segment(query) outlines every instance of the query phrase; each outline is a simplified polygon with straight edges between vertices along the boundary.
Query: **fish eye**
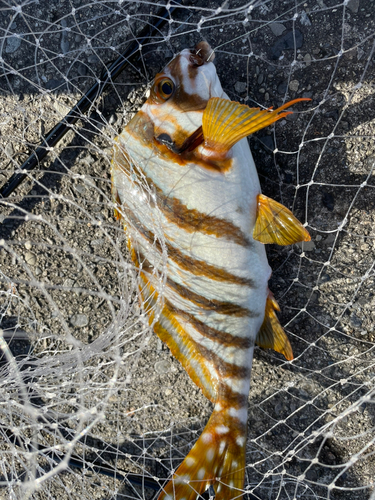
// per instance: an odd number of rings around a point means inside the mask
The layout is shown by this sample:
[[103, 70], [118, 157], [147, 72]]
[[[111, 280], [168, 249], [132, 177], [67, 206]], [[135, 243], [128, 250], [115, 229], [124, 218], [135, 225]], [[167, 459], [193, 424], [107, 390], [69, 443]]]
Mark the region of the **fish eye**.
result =
[[168, 78], [164, 78], [157, 82], [156, 89], [156, 93], [159, 98], [165, 101], [169, 99], [172, 95], [174, 91], [174, 84], [172, 80]]

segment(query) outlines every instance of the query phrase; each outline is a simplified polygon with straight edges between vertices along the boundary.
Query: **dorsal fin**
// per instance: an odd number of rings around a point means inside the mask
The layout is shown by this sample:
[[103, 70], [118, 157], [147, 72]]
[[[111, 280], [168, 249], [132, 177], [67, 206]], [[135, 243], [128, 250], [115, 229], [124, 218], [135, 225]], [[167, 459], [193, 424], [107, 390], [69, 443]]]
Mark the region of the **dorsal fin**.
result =
[[279, 307], [270, 290], [266, 303], [264, 320], [256, 338], [256, 343], [259, 347], [272, 349], [284, 355], [285, 358], [289, 361], [293, 360], [293, 353], [291, 345], [276, 315], [275, 310], [280, 311]]
[[205, 141], [205, 147], [208, 151], [212, 150], [212, 155], [224, 156], [239, 140], [273, 123], [291, 113], [291, 111], [285, 112], [283, 110], [292, 105], [298, 102], [308, 100], [302, 98], [293, 100], [287, 103], [275, 110], [262, 110], [259, 108], [251, 108], [245, 105], [222, 98], [214, 97], [209, 100], [203, 113], [202, 122], [203, 134]]
[[274, 243], [280, 245], [288, 245], [303, 241], [310, 241], [311, 237], [305, 228], [292, 213], [289, 209], [272, 199], [262, 194], [258, 194], [257, 215], [253, 233], [253, 238], [265, 244]]

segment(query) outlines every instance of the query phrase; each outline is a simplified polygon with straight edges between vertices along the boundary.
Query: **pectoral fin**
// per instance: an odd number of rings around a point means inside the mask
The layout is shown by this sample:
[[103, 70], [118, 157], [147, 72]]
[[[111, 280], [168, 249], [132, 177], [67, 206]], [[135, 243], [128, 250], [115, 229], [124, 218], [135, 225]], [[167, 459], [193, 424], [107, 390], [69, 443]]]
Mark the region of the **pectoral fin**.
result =
[[281, 204], [259, 193], [258, 197], [257, 216], [255, 226], [253, 232], [253, 238], [265, 244], [274, 243], [280, 245], [288, 245], [303, 241], [310, 241], [311, 237], [305, 228], [292, 213], [291, 211]]
[[272, 349], [284, 355], [285, 358], [289, 361], [294, 359], [291, 345], [276, 315], [275, 310], [279, 311], [280, 309], [271, 292], [270, 291], [266, 303], [265, 314], [263, 323], [257, 335], [255, 343], [260, 347]]
[[225, 99], [214, 97], [209, 100], [203, 114], [202, 120], [203, 136], [205, 140], [205, 147], [219, 155], [223, 155], [231, 149], [233, 145], [245, 137], [279, 120], [292, 112], [284, 112], [283, 110], [296, 103], [307, 99], [300, 98], [289, 102], [275, 110], [262, 110], [258, 108], [253, 108]]

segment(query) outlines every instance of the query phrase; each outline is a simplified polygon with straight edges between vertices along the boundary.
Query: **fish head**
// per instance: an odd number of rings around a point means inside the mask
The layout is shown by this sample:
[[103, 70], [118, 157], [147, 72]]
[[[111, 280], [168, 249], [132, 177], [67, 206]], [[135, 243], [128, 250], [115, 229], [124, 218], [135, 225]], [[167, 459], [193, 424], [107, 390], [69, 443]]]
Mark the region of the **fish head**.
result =
[[153, 136], [157, 143], [165, 145], [173, 152], [178, 152], [184, 143], [202, 124], [202, 115], [208, 101], [212, 97], [220, 97], [224, 94], [213, 63], [214, 54], [207, 42], [201, 42], [193, 49], [185, 49], [176, 56], [164, 69], [161, 73], [157, 74], [150, 91], [150, 95], [142, 109], [149, 119], [153, 126]]

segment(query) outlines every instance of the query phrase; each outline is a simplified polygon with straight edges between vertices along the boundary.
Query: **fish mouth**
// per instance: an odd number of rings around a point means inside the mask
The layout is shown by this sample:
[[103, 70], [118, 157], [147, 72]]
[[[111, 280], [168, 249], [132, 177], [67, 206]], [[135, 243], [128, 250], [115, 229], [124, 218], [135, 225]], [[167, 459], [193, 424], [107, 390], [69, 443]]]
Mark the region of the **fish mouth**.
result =
[[197, 43], [194, 49], [190, 49], [190, 55], [189, 60], [192, 65], [196, 67], [201, 66], [206, 63], [214, 61], [215, 56], [214, 52], [208, 43], [204, 41]]
[[168, 147], [173, 153], [177, 154], [181, 154], [186, 151], [192, 151], [203, 142], [203, 136], [202, 127], [199, 127], [196, 131], [186, 138], [182, 145], [178, 147], [171, 137], [167, 133], [163, 133], [154, 138], [160, 143]]

